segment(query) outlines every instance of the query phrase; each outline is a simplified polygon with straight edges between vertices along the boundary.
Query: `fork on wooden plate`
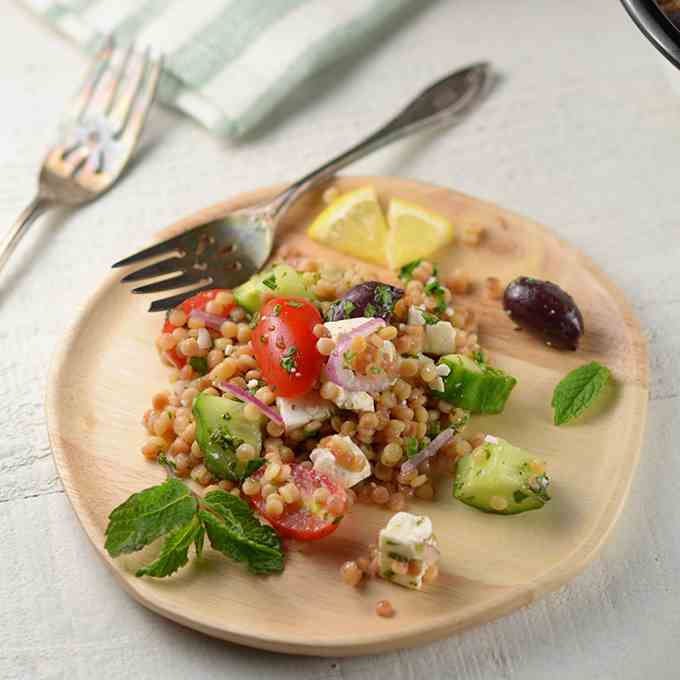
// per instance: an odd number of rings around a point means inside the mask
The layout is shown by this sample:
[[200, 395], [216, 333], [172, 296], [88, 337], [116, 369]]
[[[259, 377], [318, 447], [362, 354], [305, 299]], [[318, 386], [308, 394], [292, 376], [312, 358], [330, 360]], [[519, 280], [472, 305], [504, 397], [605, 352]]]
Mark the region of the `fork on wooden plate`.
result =
[[181, 292], [153, 301], [148, 310], [153, 312], [171, 309], [187, 298], [209, 288], [233, 288], [246, 280], [263, 266], [271, 254], [276, 226], [288, 209], [302, 194], [333, 176], [338, 170], [384, 146], [413, 133], [455, 121], [472, 110], [487, 92], [494, 79], [490, 63], [481, 62], [451, 73], [427, 88], [384, 126], [350, 149], [299, 180], [273, 198], [233, 212], [220, 218], [193, 228], [114, 263], [112, 267], [123, 267], [161, 256], [167, 256], [129, 273], [121, 279], [122, 283], [167, 277], [135, 288], [132, 293], [157, 293], [184, 288]]
[[108, 37], [96, 56], [93, 64], [62, 123], [57, 142], [48, 152], [40, 170], [37, 194], [0, 242], [0, 272], [29, 226], [39, 215], [56, 206], [76, 206], [93, 200], [113, 186], [121, 175], [136, 147], [149, 111], [153, 102], [162, 68], [162, 59], [152, 57], [148, 47], [143, 53], [136, 50], [134, 46], [122, 47], [116, 45], [113, 37]]

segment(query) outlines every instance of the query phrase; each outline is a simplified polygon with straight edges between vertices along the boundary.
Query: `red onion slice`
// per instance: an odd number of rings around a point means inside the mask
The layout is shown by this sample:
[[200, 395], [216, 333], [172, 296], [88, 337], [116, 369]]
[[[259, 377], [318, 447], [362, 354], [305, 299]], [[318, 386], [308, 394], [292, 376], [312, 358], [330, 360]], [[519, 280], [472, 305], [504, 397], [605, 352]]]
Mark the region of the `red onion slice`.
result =
[[384, 372], [374, 376], [360, 376], [353, 371], [344, 367], [344, 354], [350, 347], [352, 340], [355, 336], [368, 336], [386, 325], [383, 319], [375, 318], [339, 336], [339, 340], [329, 358], [326, 367], [326, 374], [330, 381], [349, 391], [381, 392], [391, 386], [395, 379]]
[[424, 449], [414, 456], [403, 463], [401, 467], [401, 474], [407, 474], [416, 470], [418, 466], [426, 460], [433, 456], [454, 437], [456, 431], [452, 428], [447, 428], [434, 438]]
[[207, 328], [210, 328], [219, 331], [223, 323], [229, 319], [226, 317], [208, 313], [203, 310], [197, 309], [192, 309], [189, 315], [190, 318], [196, 318], [202, 320]]
[[215, 384], [221, 390], [229, 393], [244, 401], [254, 405], [265, 415], [271, 420], [280, 425], [284, 425], [283, 417], [273, 408], [269, 406], [246, 390], [232, 383], [221, 381]]

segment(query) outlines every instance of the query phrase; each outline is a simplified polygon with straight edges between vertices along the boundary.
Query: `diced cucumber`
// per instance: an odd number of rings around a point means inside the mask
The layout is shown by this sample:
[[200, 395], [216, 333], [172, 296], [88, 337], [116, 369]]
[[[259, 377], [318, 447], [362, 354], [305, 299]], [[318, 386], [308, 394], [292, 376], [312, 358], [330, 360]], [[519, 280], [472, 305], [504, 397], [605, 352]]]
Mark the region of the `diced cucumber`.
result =
[[444, 386], [443, 391], [432, 390], [440, 398], [466, 410], [476, 413], [496, 414], [502, 412], [509, 395], [517, 382], [515, 378], [498, 369], [478, 362], [466, 356], [457, 354], [450, 354], [441, 358], [437, 365], [446, 365], [451, 372], [443, 378]]
[[258, 312], [263, 303], [265, 295], [272, 296], [297, 297], [314, 298], [312, 292], [306, 287], [301, 274], [288, 265], [284, 264], [278, 264], [271, 269], [254, 275], [246, 282], [234, 289], [233, 293], [237, 303], [251, 313]]
[[500, 514], [515, 514], [541, 508], [550, 498], [547, 492], [549, 479], [542, 470], [542, 464], [537, 461], [527, 452], [501, 439], [497, 439], [494, 443], [486, 442], [461, 458], [458, 462], [453, 492], [454, 497], [466, 504], [486, 512]]
[[262, 445], [261, 422], [250, 421], [243, 416], [244, 404], [238, 401], [218, 396], [201, 393], [195, 399], [192, 411], [196, 422], [196, 439], [204, 455], [203, 461], [207, 469], [217, 478], [240, 481], [254, 472], [265, 462], [262, 458], [256, 458], [245, 463], [239, 462], [236, 456], [236, 448], [242, 443], [250, 443], [259, 457]]

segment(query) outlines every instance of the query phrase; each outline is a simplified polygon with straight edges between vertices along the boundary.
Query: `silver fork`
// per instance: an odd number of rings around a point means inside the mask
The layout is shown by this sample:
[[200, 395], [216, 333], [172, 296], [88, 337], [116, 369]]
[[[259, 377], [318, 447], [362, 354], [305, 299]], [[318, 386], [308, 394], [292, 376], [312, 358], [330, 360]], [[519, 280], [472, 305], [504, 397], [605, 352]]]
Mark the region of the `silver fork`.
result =
[[149, 49], [139, 54], [132, 45], [126, 48], [118, 47], [110, 36], [99, 51], [61, 126], [57, 143], [49, 150], [40, 170], [37, 194], [0, 242], [0, 272], [33, 220], [47, 210], [59, 205], [74, 206], [91, 201], [109, 189], [121, 175], [136, 146], [155, 95], [163, 60], [151, 58]]
[[188, 297], [211, 287], [232, 288], [243, 282], [264, 265], [271, 253], [276, 225], [291, 205], [306, 191], [328, 179], [343, 167], [396, 140], [421, 130], [450, 122], [470, 111], [485, 93], [492, 79], [490, 64], [478, 63], [453, 73], [427, 88], [386, 125], [352, 148], [304, 177], [272, 199], [233, 212], [221, 218], [198, 226], [116, 262], [112, 267], [120, 267], [140, 262], [153, 257], [175, 253], [170, 257], [156, 261], [124, 276], [120, 282], [131, 282], [172, 274], [177, 275], [134, 288], [132, 293], [154, 293], [193, 286], [187, 290], [152, 302], [148, 311], [162, 311], [175, 307]]

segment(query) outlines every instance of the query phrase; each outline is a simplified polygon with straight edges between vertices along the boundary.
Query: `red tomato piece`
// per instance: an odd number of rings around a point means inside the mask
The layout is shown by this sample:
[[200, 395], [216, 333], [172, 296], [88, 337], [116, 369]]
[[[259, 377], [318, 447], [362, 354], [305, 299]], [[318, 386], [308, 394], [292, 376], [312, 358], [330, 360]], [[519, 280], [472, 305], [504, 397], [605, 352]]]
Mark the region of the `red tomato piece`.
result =
[[293, 297], [278, 297], [270, 299], [262, 308], [260, 319], [253, 332], [251, 338], [254, 354], [263, 377], [272, 388], [276, 396], [287, 397], [301, 396], [310, 390], [320, 374], [324, 359], [317, 349], [316, 344], [318, 339], [313, 332], [314, 325], [324, 322], [317, 308], [308, 299]]
[[[248, 499], [261, 515], [266, 518], [280, 535], [302, 541], [311, 541], [324, 538], [336, 530], [347, 507], [347, 497], [345, 489], [334, 481], [310, 468], [294, 463], [291, 467], [291, 478], [300, 492], [300, 502], [285, 505], [283, 514], [276, 516], [269, 516], [266, 512], [266, 500], [259, 494]], [[324, 487], [328, 492], [328, 500], [322, 505], [316, 502], [313, 497], [315, 491]], [[262, 467], [252, 477], [261, 480], [266, 467]]]
[[[225, 289], [213, 289], [201, 292], [187, 299], [179, 306], [185, 313], [188, 317], [193, 309], [205, 310], [207, 303], [215, 298], [221, 292], [229, 292]], [[165, 356], [178, 368], [182, 368], [187, 362], [187, 358], [179, 355], [174, 348], [165, 352]], [[172, 333], [177, 327], [166, 318], [162, 331], [164, 333]], [[226, 316], [234, 307], [235, 302], [223, 309]]]

